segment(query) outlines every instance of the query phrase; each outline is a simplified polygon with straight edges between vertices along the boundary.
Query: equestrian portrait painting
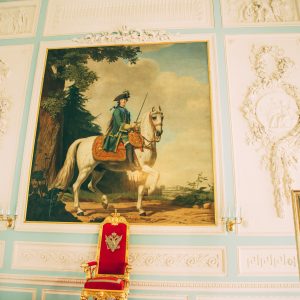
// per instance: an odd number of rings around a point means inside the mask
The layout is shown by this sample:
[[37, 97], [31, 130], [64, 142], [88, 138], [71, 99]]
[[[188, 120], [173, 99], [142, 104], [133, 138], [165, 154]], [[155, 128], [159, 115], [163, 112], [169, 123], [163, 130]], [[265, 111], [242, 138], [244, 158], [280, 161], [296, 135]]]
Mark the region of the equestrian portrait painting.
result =
[[45, 57], [34, 133], [26, 201], [25, 222], [70, 222], [99, 223], [109, 214], [116, 210], [127, 218], [132, 224], [155, 225], [215, 225], [216, 205], [216, 178], [213, 105], [210, 68], [210, 45], [208, 40], [200, 41], [147, 43], [58, 48], [48, 48]]

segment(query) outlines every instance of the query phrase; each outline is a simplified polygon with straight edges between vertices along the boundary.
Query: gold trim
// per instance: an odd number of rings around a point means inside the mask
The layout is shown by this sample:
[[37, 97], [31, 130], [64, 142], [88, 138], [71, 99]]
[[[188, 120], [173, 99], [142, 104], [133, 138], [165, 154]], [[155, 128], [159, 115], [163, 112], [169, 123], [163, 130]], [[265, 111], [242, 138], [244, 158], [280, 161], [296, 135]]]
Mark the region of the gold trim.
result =
[[124, 275], [118, 274], [103, 274], [99, 273], [99, 265], [101, 254], [101, 245], [103, 233], [103, 228], [105, 224], [111, 224], [116, 227], [119, 224], [125, 224], [126, 228], [125, 263], [128, 263], [128, 251], [129, 229], [129, 224], [123, 216], [122, 216], [116, 211], [106, 218], [100, 225], [97, 248], [96, 257], [96, 265], [90, 266], [86, 263], [81, 265], [84, 269], [87, 279], [102, 277], [107, 277], [112, 276], [124, 280], [125, 285], [123, 290], [107, 290], [89, 289], [83, 288], [81, 294], [81, 300], [86, 300], [89, 296], [96, 297], [100, 297], [104, 300], [114, 297], [121, 300], [126, 300], [129, 292], [129, 274], [131, 270], [131, 267], [127, 265], [125, 269]]
[[[210, 37], [192, 39], [187, 36], [186, 40], [181, 39], [177, 41], [176, 36], [171, 37], [170, 40], [164, 41], [154, 41], [128, 42], [111, 44], [106, 42], [101, 42], [93, 44], [94, 45], [89, 44], [61, 46], [49, 46], [45, 49], [46, 53], [44, 57], [44, 64], [43, 73], [39, 95], [40, 93], [36, 119], [35, 117], [35, 126], [34, 137], [32, 141], [31, 160], [27, 185], [27, 190], [25, 199], [26, 203], [23, 213], [24, 218], [23, 224], [27, 223], [36, 224], [71, 224], [81, 224], [77, 222], [69, 222], [61, 221], [57, 222], [45, 221], [27, 221], [26, 216], [28, 203], [29, 189], [29, 185], [31, 177], [31, 170], [33, 162], [34, 149], [37, 131], [38, 117], [40, 111], [42, 90], [46, 68], [46, 64], [49, 50], [69, 49], [80, 48], [114, 47], [127, 46], [161, 45], [183, 44], [190, 43], [206, 43], [207, 53], [207, 59], [208, 81], [210, 94], [209, 96], [211, 132], [211, 142], [212, 146], [211, 150], [212, 158], [212, 169], [214, 182], [214, 222], [209, 224], [176, 224], [172, 223], [160, 224], [158, 223], [153, 225], [146, 222], [141, 222], [131, 225], [134, 226], [179, 227], [217, 227], [219, 224], [218, 220], [219, 210], [217, 204], [221, 204], [216, 202], [217, 198], [216, 173], [216, 163], [215, 138], [214, 114], [213, 105], [217, 99], [212, 99], [212, 91], [214, 86], [212, 84], [212, 74], [218, 75], [214, 72], [211, 72], [211, 56], [215, 57], [215, 64], [217, 59], [214, 54], [210, 54], [211, 50], [216, 48], [211, 45], [215, 43], [213, 34], [204, 34]], [[95, 225], [89, 222], [88, 222], [83, 224]], [[214, 89], [218, 90], [216, 85]], [[220, 174], [222, 173], [220, 169]]]
[[292, 190], [292, 200], [293, 214], [295, 231], [296, 247], [297, 251], [298, 267], [298, 274], [300, 277], [300, 190]]

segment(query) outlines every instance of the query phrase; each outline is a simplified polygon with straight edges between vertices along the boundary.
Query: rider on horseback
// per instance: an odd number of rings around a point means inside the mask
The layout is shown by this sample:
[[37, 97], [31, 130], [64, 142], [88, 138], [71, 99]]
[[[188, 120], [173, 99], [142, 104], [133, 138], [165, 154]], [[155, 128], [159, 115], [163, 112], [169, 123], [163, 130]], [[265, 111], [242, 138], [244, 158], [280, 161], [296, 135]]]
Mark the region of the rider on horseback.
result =
[[137, 130], [138, 128], [136, 123], [130, 124], [130, 113], [125, 107], [130, 96], [129, 91], [125, 90], [122, 94], [118, 95], [113, 101], [117, 101], [117, 105], [113, 107], [114, 111], [107, 130], [103, 144], [103, 150], [110, 152], [116, 152], [119, 144], [122, 141], [125, 146], [126, 150], [126, 156], [128, 160], [130, 170], [134, 171], [138, 169], [134, 162], [134, 150], [133, 146], [129, 143], [128, 132], [131, 130]]

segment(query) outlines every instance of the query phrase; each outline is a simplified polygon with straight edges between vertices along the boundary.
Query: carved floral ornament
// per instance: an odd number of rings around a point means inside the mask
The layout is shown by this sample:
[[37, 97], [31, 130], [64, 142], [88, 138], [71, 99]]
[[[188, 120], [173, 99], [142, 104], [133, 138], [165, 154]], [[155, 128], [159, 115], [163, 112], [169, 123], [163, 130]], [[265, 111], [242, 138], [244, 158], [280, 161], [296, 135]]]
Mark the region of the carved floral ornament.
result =
[[170, 35], [166, 32], [158, 30], [147, 30], [143, 29], [139, 30], [133, 29], [129, 29], [125, 26], [120, 29], [112, 32], [91, 33], [79, 38], [72, 39], [78, 43], [87, 43], [92, 44], [104, 42], [118, 43], [121, 42], [137, 42], [158, 41], [165, 41], [170, 40]]
[[9, 99], [6, 93], [4, 86], [5, 81], [7, 77], [9, 70], [6, 64], [0, 59], [0, 138], [6, 132], [7, 124], [7, 113], [9, 109], [10, 103]]
[[279, 217], [284, 217], [283, 203], [291, 200], [290, 190], [293, 181], [290, 175], [290, 168], [295, 166], [298, 160], [297, 153], [300, 148], [300, 125], [299, 121], [300, 111], [300, 97], [298, 89], [293, 85], [283, 80], [288, 77], [287, 76], [289, 70], [294, 66], [294, 62], [288, 57], [284, 56], [284, 51], [276, 46], [271, 46], [266, 45], [258, 47], [253, 46], [251, 52], [250, 61], [252, 68], [256, 74], [256, 79], [248, 89], [245, 99], [241, 108], [244, 115], [248, 123], [249, 129], [248, 143], [258, 146], [262, 153], [262, 161], [271, 174], [276, 210]]

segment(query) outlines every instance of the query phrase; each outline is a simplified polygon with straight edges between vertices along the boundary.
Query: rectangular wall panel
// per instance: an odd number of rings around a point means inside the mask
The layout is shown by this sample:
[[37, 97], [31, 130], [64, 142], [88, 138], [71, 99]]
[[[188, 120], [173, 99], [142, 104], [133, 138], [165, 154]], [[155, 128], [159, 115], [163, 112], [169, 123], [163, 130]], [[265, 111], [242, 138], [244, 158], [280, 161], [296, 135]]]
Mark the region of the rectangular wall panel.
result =
[[0, 268], [4, 267], [3, 266], [4, 261], [5, 245], [5, 241], [0, 241]]
[[21, 45], [19, 46], [1, 46], [0, 49], [0, 166], [1, 164], [0, 173], [1, 182], [0, 180], [0, 210], [3, 209], [4, 214], [8, 211], [10, 206], [9, 202], [11, 198], [16, 160], [18, 147], [19, 138], [27, 85], [33, 48], [33, 45]]
[[1, 295], [0, 299], [4, 299], [23, 300], [36, 300], [36, 289], [29, 288], [25, 288], [11, 287], [0, 286], [0, 295]]
[[212, 27], [213, 22], [212, 15], [212, 2], [208, 0], [163, 0], [138, 0], [140, 1], [130, 0], [117, 1], [115, 0], [104, 0], [100, 1], [94, 0], [49, 0], [45, 31], [45, 35], [54, 35], [96, 32], [120, 29], [125, 26], [131, 29], [158, 29], [181, 28]]
[[28, 36], [33, 36], [36, 31], [40, 2], [37, 0], [29, 0], [27, 1], [14, 1], [4, 2], [0, 3], [0, 38], [14, 38]]
[[295, 247], [285, 247], [273, 246], [265, 247], [254, 246], [250, 247], [238, 247], [238, 254], [239, 274], [241, 275], [266, 276], [264, 275], [273, 276], [295, 276], [298, 274], [298, 270], [297, 255]]
[[[188, 247], [176, 246], [178, 247], [168, 246], [131, 246], [129, 250], [129, 262], [132, 267], [132, 274], [148, 274], [152, 275], [159, 274], [173, 275], [179, 273], [185, 275], [217, 275], [215, 276], [225, 275], [226, 271], [225, 266], [225, 249], [222, 247], [198, 247], [192, 246]], [[14, 246], [12, 268], [27, 270], [59, 271], [63, 272], [67, 271], [76, 272], [81, 272], [80, 264], [84, 262], [95, 260], [96, 245], [74, 244], [43, 243], [25, 242], [15, 242]]]
[[222, 6], [222, 13], [223, 25], [226, 27], [251, 26], [262, 26], [299, 25], [299, 17], [300, 9], [298, 0], [271, 1], [227, 0], [221, 0]]
[[244, 222], [239, 228], [239, 234], [264, 235], [274, 235], [281, 234], [294, 235], [294, 229], [291, 199], [291, 189], [300, 189], [299, 145], [300, 131], [298, 126], [300, 95], [300, 58], [298, 54], [300, 50], [299, 35], [289, 34], [285, 35], [264, 35], [226, 36], [226, 47], [231, 124], [235, 182], [235, 196], [237, 206], [241, 207]]

